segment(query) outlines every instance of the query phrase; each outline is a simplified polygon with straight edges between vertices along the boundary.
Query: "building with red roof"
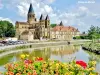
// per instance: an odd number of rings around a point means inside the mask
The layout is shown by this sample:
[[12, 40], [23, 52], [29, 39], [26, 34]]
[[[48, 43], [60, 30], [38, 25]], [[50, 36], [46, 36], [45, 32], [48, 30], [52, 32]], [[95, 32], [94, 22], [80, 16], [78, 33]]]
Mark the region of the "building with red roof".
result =
[[60, 24], [56, 25], [55, 27], [51, 29], [51, 38], [55, 39], [64, 40], [72, 40], [73, 38], [73, 37], [77, 36], [81, 35], [80, 34], [79, 30], [71, 26], [64, 26], [62, 21], [61, 20]]

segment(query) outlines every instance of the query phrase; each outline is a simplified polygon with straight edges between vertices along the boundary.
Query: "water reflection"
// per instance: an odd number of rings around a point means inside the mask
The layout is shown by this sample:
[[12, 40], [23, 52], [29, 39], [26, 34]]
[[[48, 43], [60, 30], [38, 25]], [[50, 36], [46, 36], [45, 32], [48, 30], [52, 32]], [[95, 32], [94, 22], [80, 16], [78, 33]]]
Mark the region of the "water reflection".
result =
[[62, 46], [51, 48], [52, 54], [54, 55], [58, 55], [63, 56], [68, 54], [72, 54], [78, 51], [79, 50], [79, 46], [75, 46], [71, 45], [69, 46]]
[[9, 62], [9, 59], [10, 61], [13, 57], [13, 54], [9, 54], [11, 55], [8, 55], [2, 58], [0, 58], [0, 66], [4, 65]]
[[100, 55], [97, 55], [91, 52], [87, 51], [86, 51], [89, 55], [89, 57], [88, 57], [90, 61], [96, 61], [97, 62], [96, 69], [97, 70], [100, 72]]

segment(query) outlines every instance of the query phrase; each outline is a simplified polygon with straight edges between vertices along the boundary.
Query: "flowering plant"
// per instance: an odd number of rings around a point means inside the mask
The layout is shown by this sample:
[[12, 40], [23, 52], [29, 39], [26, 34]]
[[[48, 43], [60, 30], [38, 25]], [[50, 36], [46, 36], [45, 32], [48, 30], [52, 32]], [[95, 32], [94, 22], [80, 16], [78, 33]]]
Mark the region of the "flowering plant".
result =
[[63, 63], [57, 60], [46, 60], [46, 61], [42, 59], [44, 58], [40, 57], [37, 57], [39, 58], [34, 57], [34, 58], [30, 60], [31, 59], [27, 59], [23, 60], [13, 63], [6, 64], [5, 67], [7, 70], [4, 74], [5, 75], [99, 75], [97, 74], [99, 73], [95, 72], [95, 68], [94, 68], [96, 64], [96, 62], [94, 61], [89, 62], [88, 64], [83, 61], [75, 61], [75, 60], [71, 62], [67, 63]]
[[84, 68], [84, 70], [87, 66], [87, 64], [83, 61], [76, 61], [76, 64], [78, 64]]

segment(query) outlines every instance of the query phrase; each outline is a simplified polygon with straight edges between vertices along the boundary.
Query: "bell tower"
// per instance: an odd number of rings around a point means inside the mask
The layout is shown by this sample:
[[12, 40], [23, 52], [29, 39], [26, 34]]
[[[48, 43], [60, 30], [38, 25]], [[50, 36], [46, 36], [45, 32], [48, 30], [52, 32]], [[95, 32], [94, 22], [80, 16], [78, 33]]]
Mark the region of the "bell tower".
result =
[[37, 21], [35, 19], [35, 15], [32, 4], [30, 4], [29, 11], [28, 10], [27, 20], [29, 24], [33, 24], [35, 22], [33, 21]]
[[47, 38], [51, 39], [50, 38], [50, 20], [48, 14], [45, 19], [45, 27], [47, 30]]

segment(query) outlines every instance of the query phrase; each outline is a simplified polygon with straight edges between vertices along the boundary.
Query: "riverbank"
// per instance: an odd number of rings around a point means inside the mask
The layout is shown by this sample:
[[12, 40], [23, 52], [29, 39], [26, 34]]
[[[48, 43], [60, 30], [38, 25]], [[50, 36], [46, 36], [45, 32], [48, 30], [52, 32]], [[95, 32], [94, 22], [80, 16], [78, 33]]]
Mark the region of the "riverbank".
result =
[[[38, 41], [40, 42], [35, 42], [24, 44], [12, 45], [1, 47], [0, 48], [0, 52], [5, 51], [18, 49], [31, 48], [42, 47], [51, 46], [64, 45], [68, 45], [68, 41], [48, 41], [50, 42], [46, 41], [45, 42], [43, 41]], [[90, 40], [74, 40], [69, 42], [71, 43], [69, 44], [76, 44], [74, 45], [84, 44], [86, 42], [92, 41]]]
[[92, 43], [87, 43], [83, 45], [82, 46], [83, 49], [88, 51], [93, 52], [97, 54], [100, 54], [100, 43], [94, 43], [90, 42]]

